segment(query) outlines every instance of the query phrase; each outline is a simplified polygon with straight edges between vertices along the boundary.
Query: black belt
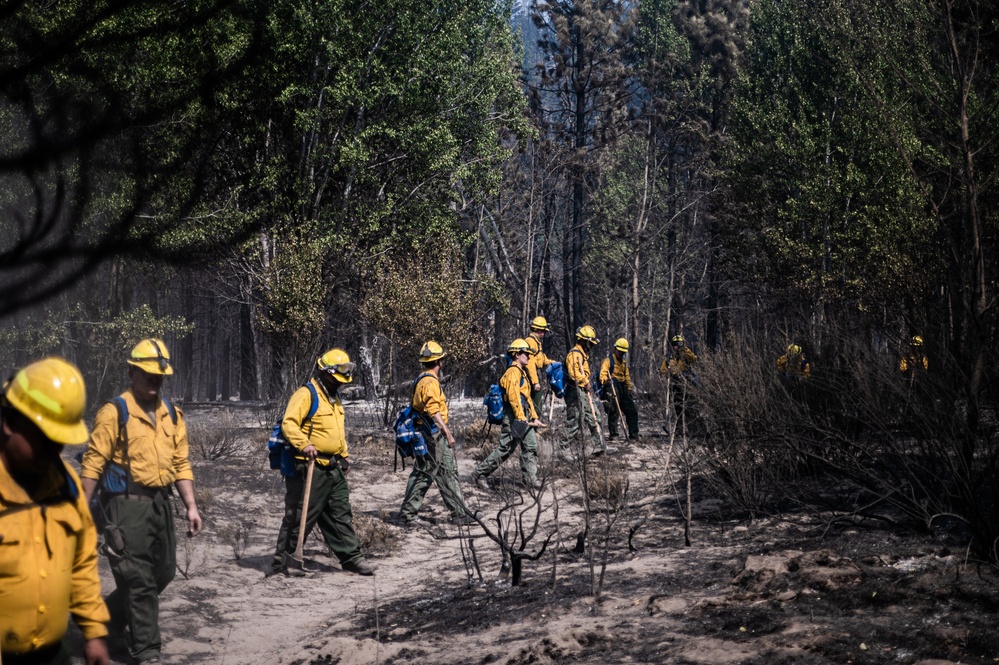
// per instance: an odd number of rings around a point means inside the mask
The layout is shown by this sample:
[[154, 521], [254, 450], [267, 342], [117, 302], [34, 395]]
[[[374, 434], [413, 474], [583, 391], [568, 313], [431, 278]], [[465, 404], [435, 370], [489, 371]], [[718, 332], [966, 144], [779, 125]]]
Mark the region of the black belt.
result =
[[[336, 454], [326, 454], [317, 452], [316, 457], [316, 461], [321, 460], [329, 462], [329, 466], [333, 467], [340, 466], [341, 462], [345, 462], [347, 460], [343, 456]], [[308, 463], [308, 458], [303, 456], [296, 456], [295, 459], [301, 462]]]
[[23, 654], [10, 654], [6, 653], [2, 656], [4, 665], [41, 665], [58, 660], [63, 656], [69, 657], [71, 653], [65, 637], [60, 641]]
[[162, 487], [156, 488], [133, 484], [128, 491], [121, 493], [114, 493], [110, 496], [117, 496], [132, 500], [143, 501], [154, 501], [158, 498], [167, 499], [170, 491], [170, 487]]

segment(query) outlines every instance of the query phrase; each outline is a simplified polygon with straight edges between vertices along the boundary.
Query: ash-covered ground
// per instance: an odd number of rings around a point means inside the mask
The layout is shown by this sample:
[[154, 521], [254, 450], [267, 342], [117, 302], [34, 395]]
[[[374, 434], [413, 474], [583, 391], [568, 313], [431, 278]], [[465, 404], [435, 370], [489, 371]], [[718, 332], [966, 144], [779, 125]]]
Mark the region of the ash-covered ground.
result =
[[[191, 435], [214, 441], [220, 430], [229, 431], [229, 446], [215, 459], [194, 459], [205, 533], [179, 544], [177, 577], [161, 597], [165, 657], [172, 663], [284, 664], [439, 663], [924, 663], [931, 662], [990, 663], [999, 660], [999, 633], [994, 628], [998, 597], [995, 570], [969, 560], [959, 541], [920, 532], [891, 520], [854, 518], [843, 512], [796, 509], [752, 520], [738, 513], [693, 477], [689, 545], [685, 543], [683, 450], [697, 451], [659, 432], [619, 446], [616, 454], [593, 459], [552, 455], [552, 442], [560, 430], [560, 409], [541, 439], [542, 492], [531, 492], [520, 483], [516, 455], [502, 467], [488, 493], [473, 486], [467, 475], [499, 434], [482, 422], [478, 399], [452, 403], [452, 421], [460, 434], [459, 466], [464, 496], [483, 524], [461, 529], [450, 524], [436, 488], [430, 491], [424, 512], [432, 527], [408, 530], [394, 523], [410, 469], [396, 468], [392, 440], [382, 422], [384, 403], [348, 402], [347, 417], [352, 466], [349, 476], [356, 527], [379, 571], [372, 579], [344, 573], [315, 535], [307, 541], [306, 559], [312, 570], [306, 578], [265, 577], [282, 514], [283, 480], [267, 466], [265, 444], [276, 410], [265, 405], [188, 406]], [[488, 530], [520, 562], [519, 585], [510, 584], [517, 574]], [[114, 663], [126, 662], [121, 643], [114, 640]], [[114, 586], [105, 562], [101, 564], [106, 591]]]

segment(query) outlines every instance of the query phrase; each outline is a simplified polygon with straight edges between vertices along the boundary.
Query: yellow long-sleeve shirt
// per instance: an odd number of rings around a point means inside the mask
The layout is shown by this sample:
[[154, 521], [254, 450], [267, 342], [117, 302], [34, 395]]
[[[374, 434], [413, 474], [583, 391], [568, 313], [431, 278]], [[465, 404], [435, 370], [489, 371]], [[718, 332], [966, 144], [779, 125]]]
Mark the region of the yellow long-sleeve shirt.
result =
[[810, 378], [810, 363], [805, 359], [803, 355], [791, 356], [790, 358], [786, 354], [779, 357], [776, 363], [778, 370], [787, 376], [794, 376]]
[[698, 359], [695, 353], [688, 347], [684, 347], [678, 357], [672, 353], [665, 358], [660, 367], [661, 374], [676, 377], [681, 375], [688, 371], [693, 363]]
[[435, 414], [439, 414], [444, 423], [448, 424], [448, 406], [438, 378], [432, 375], [427, 375], [419, 379], [414, 389], [413, 406], [419, 412], [432, 418]]
[[[515, 364], [507, 368], [500, 381], [500, 386], [503, 390], [504, 403], [509, 407], [516, 420], [533, 420], [538, 418], [533, 402], [530, 398], [531, 386], [528, 380], [526, 369], [522, 369]], [[525, 404], [528, 409], [525, 413]]]
[[31, 495], [10, 476], [4, 463], [0, 462], [0, 650], [4, 654], [22, 654], [57, 643], [67, 631], [68, 615], [72, 614], [85, 639], [107, 636], [106, 624], [110, 618], [102, 597], [97, 568], [97, 534], [77, 476], [68, 466], [52, 467]]
[[567, 354], [565, 364], [565, 369], [568, 376], [578, 387], [583, 388], [588, 385], [591, 375], [588, 360], [589, 356], [580, 344], [576, 344]]
[[926, 355], [911, 354], [900, 358], [899, 365], [899, 372], [905, 374], [912, 370], [919, 370], [928, 371], [928, 359]]
[[[307, 419], [311, 404], [311, 395], [308, 387], [302, 386], [292, 394], [282, 420], [282, 430], [288, 442], [299, 452], [311, 444], [319, 453], [328, 458], [318, 457], [316, 463], [324, 467], [330, 463], [329, 456], [349, 457], [345, 435], [345, 422], [344, 409], [338, 393], [334, 395], [331, 403], [326, 392], [316, 379], [311, 380], [318, 396], [318, 407], [312, 418]], [[296, 455], [296, 459], [307, 459], [304, 454]]]
[[542, 341], [532, 333], [525, 340], [533, 352], [526, 367], [527, 375], [532, 388], [535, 385], [544, 385], [540, 378], [544, 368], [554, 362], [546, 356], [542, 350]]
[[[629, 392], [632, 390], [632, 384], [630, 378], [630, 371], [625, 361], [614, 358], [613, 378], [617, 381], [619, 385], [623, 385]], [[599, 376], [599, 380], [601, 384], [606, 385], [609, 381], [611, 377], [611, 358], [606, 358], [602, 361]]]
[[130, 390], [122, 394], [129, 414], [126, 430], [129, 464], [125, 464], [123, 440], [119, 437], [118, 412], [113, 403], [105, 404], [97, 413], [89, 444], [81, 463], [81, 477], [98, 480], [109, 461], [130, 468], [133, 482], [151, 488], [164, 488], [179, 480], [194, 480], [193, 471], [189, 461], [189, 443], [183, 413], [176, 408], [177, 421], [175, 425], [167, 407], [161, 399], [152, 419], [136, 402]]

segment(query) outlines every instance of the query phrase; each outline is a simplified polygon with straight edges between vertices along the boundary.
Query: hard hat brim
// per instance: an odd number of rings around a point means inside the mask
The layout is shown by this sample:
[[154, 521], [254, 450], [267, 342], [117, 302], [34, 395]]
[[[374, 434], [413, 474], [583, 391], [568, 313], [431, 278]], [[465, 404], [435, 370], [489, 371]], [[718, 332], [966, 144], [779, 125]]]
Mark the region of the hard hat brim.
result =
[[88, 443], [89, 438], [89, 432], [86, 425], [83, 421], [71, 425], [49, 421], [37, 422], [36, 423], [44, 434], [53, 442], [62, 445], [76, 445]]
[[425, 363], [434, 362], [443, 358], [449, 354], [445, 353], [439, 355], [429, 356], [430, 357], [425, 356], [421, 356], [419, 359], [421, 363]]
[[7, 399], [11, 407], [15, 409], [23, 416], [38, 427], [46, 437], [55, 443], [63, 445], [76, 445], [88, 443], [89, 438], [89, 432], [85, 422], [81, 420], [75, 423], [65, 423], [50, 419], [40, 415], [31, 413], [31, 408], [21, 400], [19, 396], [8, 392]]
[[150, 374], [162, 375], [166, 376], [173, 375], [174, 372], [172, 364], [168, 364], [166, 369], [160, 369], [159, 362], [154, 360], [146, 360], [142, 361], [132, 360], [128, 360], [127, 363]]

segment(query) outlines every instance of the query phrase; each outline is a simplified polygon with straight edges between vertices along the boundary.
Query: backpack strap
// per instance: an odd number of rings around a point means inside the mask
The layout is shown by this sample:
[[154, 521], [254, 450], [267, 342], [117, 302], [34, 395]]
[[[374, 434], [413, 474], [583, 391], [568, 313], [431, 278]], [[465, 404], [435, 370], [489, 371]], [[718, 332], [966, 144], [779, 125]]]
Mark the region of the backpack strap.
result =
[[[443, 392], [440, 385], [439, 377], [430, 372], [423, 372], [414, 380], [413, 389], [413, 394], [411, 400], [411, 405], [412, 407], [415, 400], [416, 390], [421, 380], [426, 377], [431, 377], [437, 381], [439, 390], [443, 397]], [[423, 420], [424, 419], [433, 421], [421, 412], [417, 410]], [[414, 410], [416, 410], [414, 406]]]
[[[524, 410], [525, 420], [530, 420], [530, 408], [528, 405], [528, 400], [521, 391], [520, 393], [522, 410]], [[523, 388], [526, 379], [528, 379], [526, 369], [522, 367], [520, 369], [521, 374], [520, 383], [520, 387]]]
[[[305, 385], [310, 394], [310, 409], [300, 425], [304, 426], [306, 422], [309, 422], [309, 430], [305, 437], [311, 440], [311, 435], [313, 431], [313, 426], [312, 419], [317, 412], [319, 405], [319, 396], [313, 381], [309, 380]], [[324, 388], [324, 392], [332, 405], [333, 400], [329, 397]]]
[[170, 400], [165, 397], [160, 396], [168, 410], [171, 419], [174, 425], [177, 425], [178, 419], [177, 412], [175, 407]]
[[123, 397], [119, 395], [113, 398], [111, 401], [115, 406], [118, 416], [119, 437], [121, 437], [129, 418], [129, 414], [126, 403]]
[[306, 420], [311, 420], [317, 412], [319, 404], [319, 399], [317, 391], [311, 380], [306, 385], [310, 393], [310, 409], [306, 417]]
[[[128, 448], [128, 442], [127, 425], [130, 415], [128, 410], [127, 403], [120, 394], [111, 400], [115, 406], [118, 417], [118, 440], [121, 444], [124, 466], [126, 482], [126, 492], [132, 495], [134, 486], [130, 466], [130, 456]], [[168, 408], [171, 412], [173, 418], [177, 417], [172, 405], [164, 399], [165, 404], [169, 404]], [[114, 463], [109, 460], [109, 465]]]
[[414, 381], [413, 388], [413, 397], [411, 400], [411, 405], [414, 400], [416, 389], [423, 378], [428, 377], [432, 377], [437, 381], [439, 389], [442, 393], [440, 386], [440, 382], [439, 378], [431, 372], [426, 372], [419, 374]]

